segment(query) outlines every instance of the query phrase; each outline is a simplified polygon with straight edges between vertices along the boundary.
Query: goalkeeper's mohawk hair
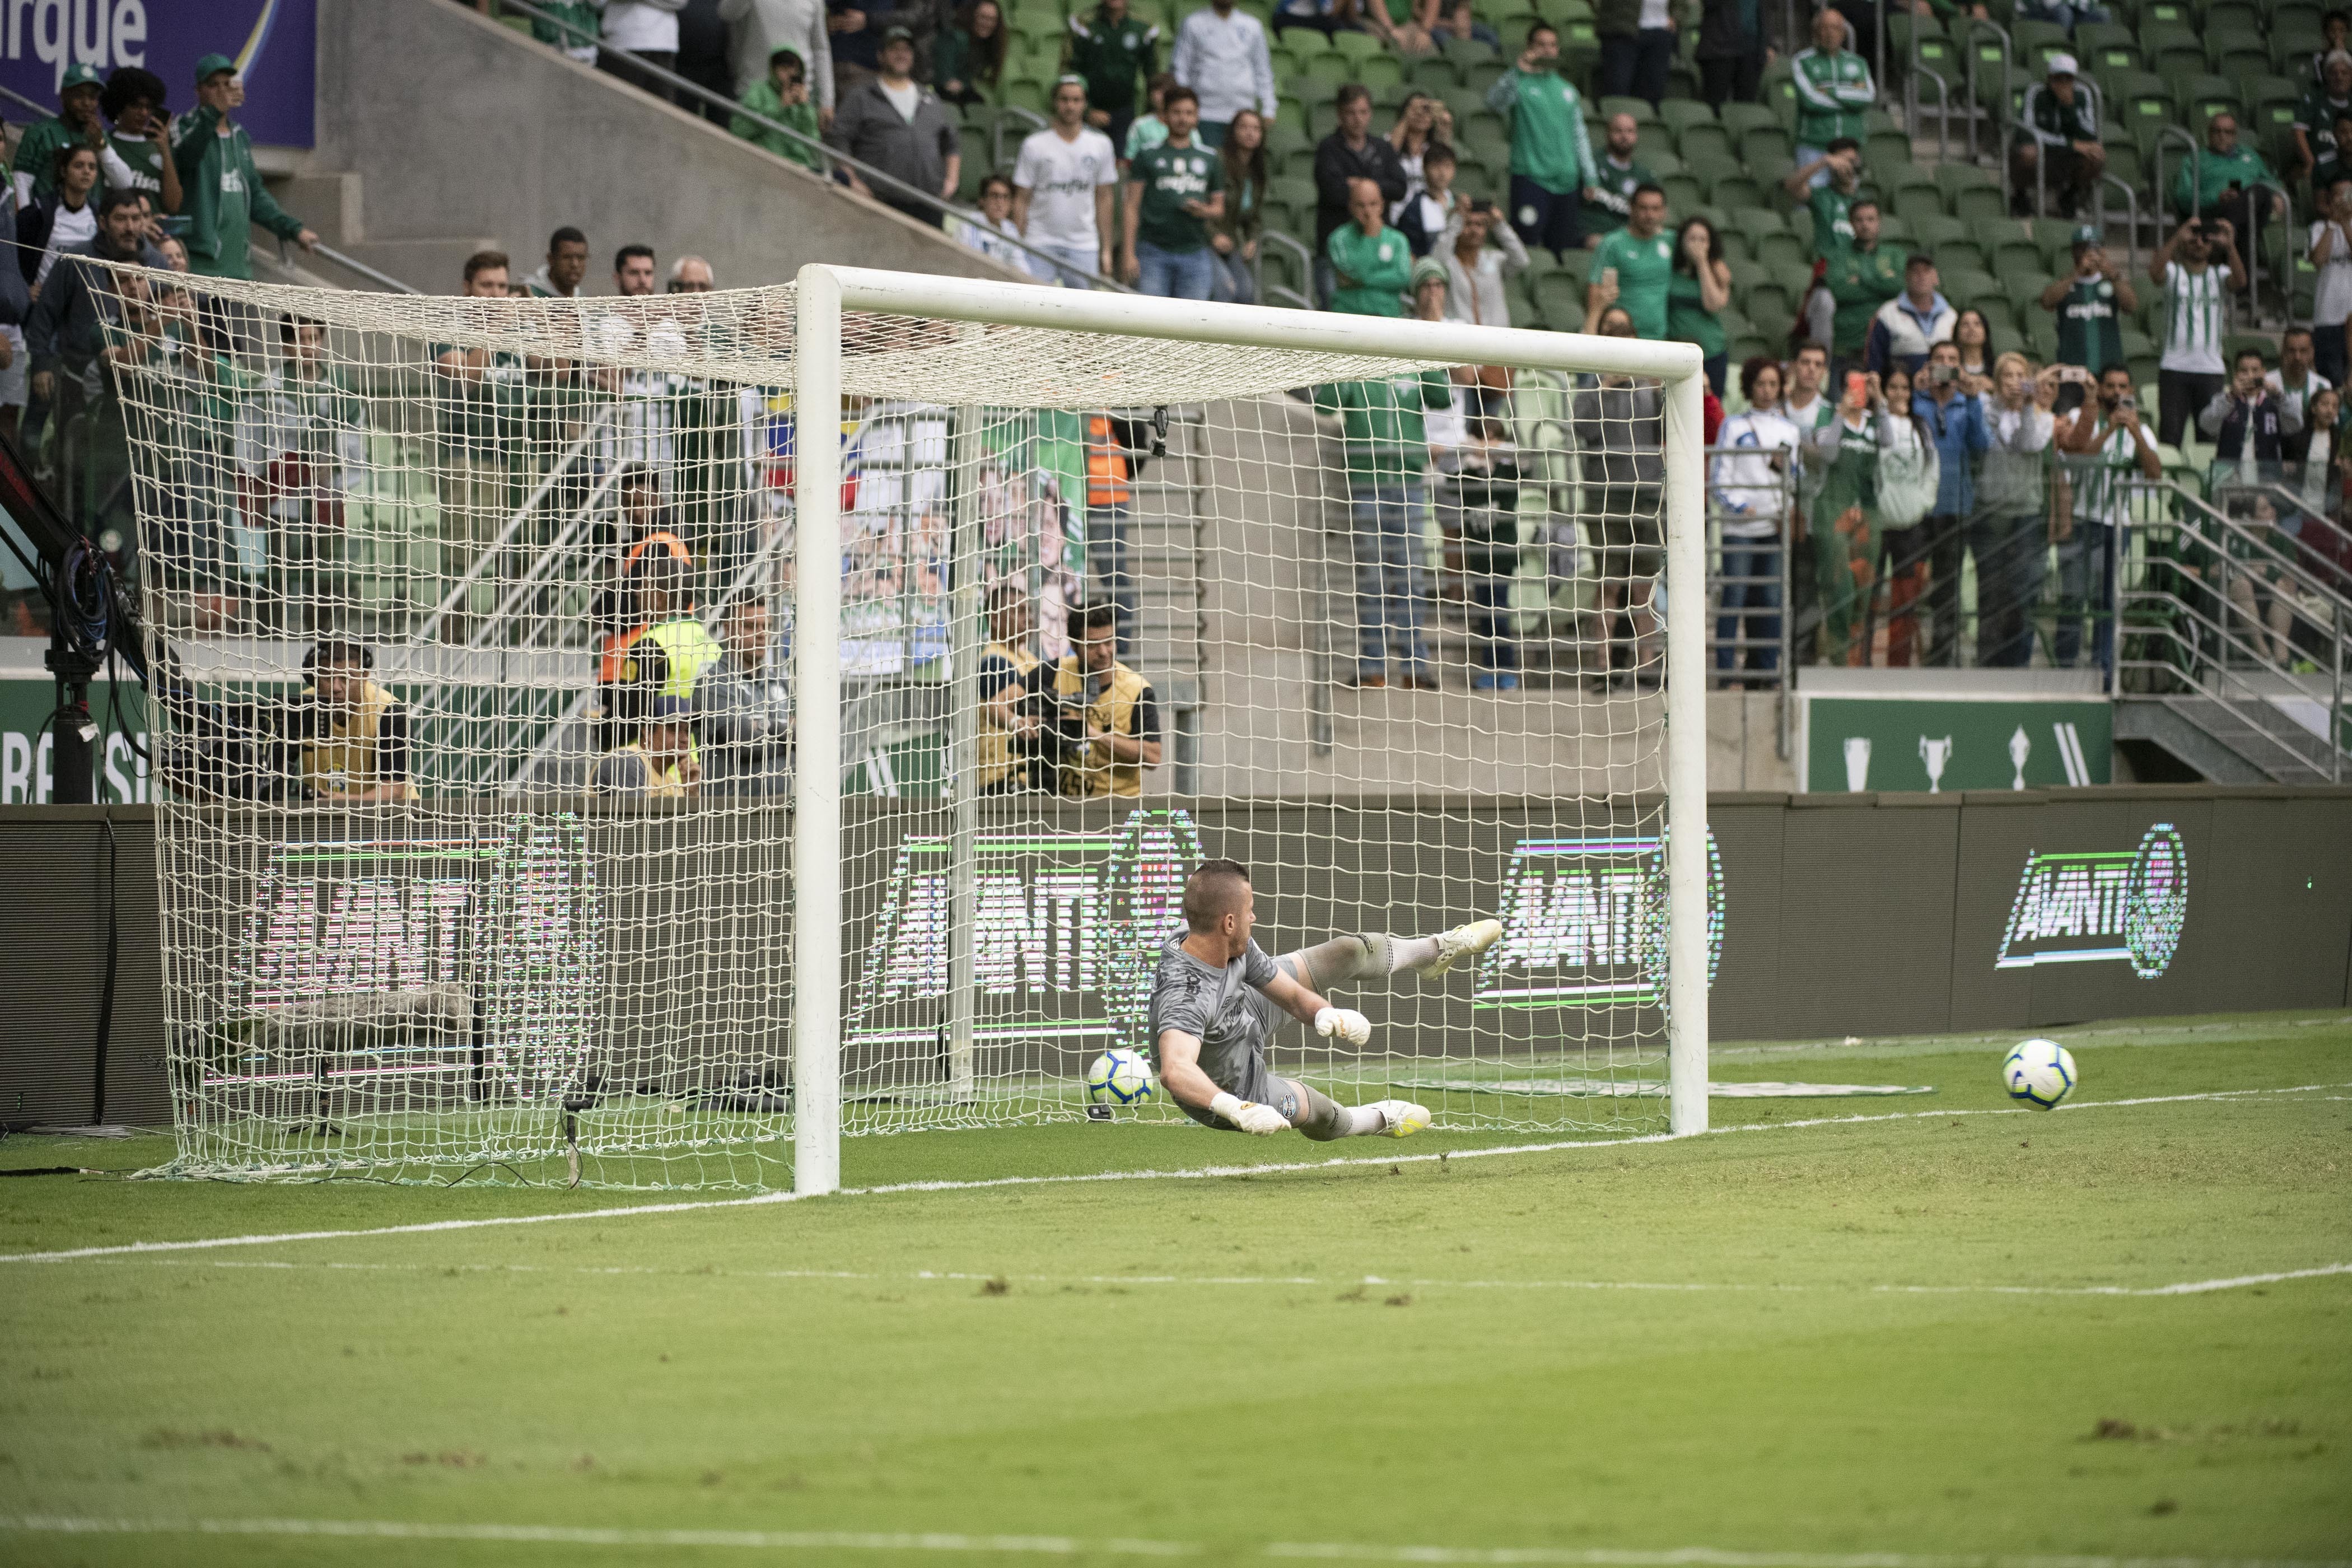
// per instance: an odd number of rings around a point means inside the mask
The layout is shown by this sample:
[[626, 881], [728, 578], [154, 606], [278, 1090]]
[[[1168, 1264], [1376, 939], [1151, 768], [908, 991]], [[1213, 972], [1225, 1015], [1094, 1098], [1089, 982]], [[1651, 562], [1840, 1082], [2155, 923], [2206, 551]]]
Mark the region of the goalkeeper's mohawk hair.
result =
[[1212, 929], [1235, 905], [1251, 880], [1247, 868], [1235, 860], [1219, 858], [1204, 861], [1187, 879], [1181, 906], [1188, 928], [1195, 932]]

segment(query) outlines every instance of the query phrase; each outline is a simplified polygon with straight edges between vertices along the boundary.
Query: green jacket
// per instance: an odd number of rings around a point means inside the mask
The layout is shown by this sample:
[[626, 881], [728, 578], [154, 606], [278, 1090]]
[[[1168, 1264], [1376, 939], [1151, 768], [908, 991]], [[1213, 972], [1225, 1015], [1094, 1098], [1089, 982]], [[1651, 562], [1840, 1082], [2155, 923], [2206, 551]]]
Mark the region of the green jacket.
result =
[[56, 160], [59, 151], [79, 140], [61, 118], [53, 117], [30, 126], [21, 137], [12, 165], [13, 174], [31, 174], [33, 192], [36, 197], [47, 197], [56, 188]]
[[[2177, 215], [2183, 217], [2210, 211], [2231, 184], [2250, 188], [2258, 184], [2278, 184], [2278, 181], [2260, 153], [2242, 142], [2226, 158], [2203, 146], [2193, 159], [2183, 158], [2173, 181], [2169, 198]], [[2251, 237], [2241, 237], [2241, 243], [2247, 243]]]
[[1557, 72], [1521, 73], [1515, 68], [1496, 79], [1484, 97], [1490, 110], [1509, 116], [1511, 126], [1510, 174], [1529, 178], [1548, 191], [1562, 195], [1599, 184], [1599, 171], [1582, 116], [1582, 100], [1576, 88]]
[[1797, 100], [1796, 142], [1808, 147], [1825, 148], [1832, 140], [1844, 135], [1864, 142], [1868, 134], [1864, 113], [1875, 101], [1876, 92], [1868, 64], [1860, 55], [1845, 48], [1829, 54], [1811, 47], [1798, 52], [1791, 59], [1791, 79]]
[[1139, 82], [1148, 80], [1154, 71], [1160, 29], [1129, 12], [1126, 17], [1114, 23], [1097, 9], [1070, 16], [1066, 41], [1067, 69], [1086, 78], [1089, 107], [1117, 114], [1133, 110], [1139, 100]]
[[1326, 243], [1326, 256], [1339, 276], [1329, 306], [1333, 311], [1399, 318], [1404, 314], [1402, 295], [1410, 284], [1413, 258], [1409, 244], [1400, 232], [1384, 226], [1378, 236], [1367, 237], [1352, 221], [1332, 231]]
[[1885, 301], [1904, 292], [1905, 252], [1882, 241], [1866, 251], [1848, 245], [1827, 256], [1824, 280], [1835, 303], [1832, 351], [1841, 355], [1860, 353], [1865, 346], [1872, 317]]
[[238, 225], [235, 233], [225, 233], [221, 216], [225, 191], [243, 190], [252, 221], [286, 239], [297, 237], [305, 226], [280, 207], [264, 186], [253, 159], [250, 136], [242, 126], [233, 126], [229, 135], [217, 134], [223, 117], [216, 109], [205, 104], [182, 119], [172, 150], [184, 189], [182, 216], [190, 222], [186, 237], [192, 271], [199, 275], [250, 279], [249, 233]]
[[803, 132], [808, 140], [803, 143], [781, 134], [740, 113], [730, 117], [730, 130], [734, 135], [751, 141], [772, 153], [815, 171], [822, 167], [815, 144], [820, 141], [816, 107], [804, 100], [801, 104], [785, 106], [772, 80], [761, 79], [741, 97], [742, 109]]
[[1381, 379], [1328, 384], [1315, 388], [1313, 397], [1318, 413], [1337, 414], [1341, 423], [1344, 457], [1351, 485], [1391, 484], [1417, 479], [1430, 461], [1423, 411], [1451, 407], [1451, 386], [1444, 371], [1432, 370]]

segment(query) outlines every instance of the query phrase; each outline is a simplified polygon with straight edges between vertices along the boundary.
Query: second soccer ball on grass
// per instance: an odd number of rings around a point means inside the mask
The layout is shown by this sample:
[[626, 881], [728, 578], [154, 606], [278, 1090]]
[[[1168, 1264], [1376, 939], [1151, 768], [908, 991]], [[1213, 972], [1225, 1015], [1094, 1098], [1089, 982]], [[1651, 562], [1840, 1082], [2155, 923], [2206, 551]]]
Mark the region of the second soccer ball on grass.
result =
[[2002, 1070], [2004, 1086], [2011, 1100], [2039, 1110], [2053, 1110], [2071, 1092], [2077, 1081], [2075, 1063], [2070, 1053], [2055, 1041], [2038, 1037], [2020, 1043], [2005, 1058]]

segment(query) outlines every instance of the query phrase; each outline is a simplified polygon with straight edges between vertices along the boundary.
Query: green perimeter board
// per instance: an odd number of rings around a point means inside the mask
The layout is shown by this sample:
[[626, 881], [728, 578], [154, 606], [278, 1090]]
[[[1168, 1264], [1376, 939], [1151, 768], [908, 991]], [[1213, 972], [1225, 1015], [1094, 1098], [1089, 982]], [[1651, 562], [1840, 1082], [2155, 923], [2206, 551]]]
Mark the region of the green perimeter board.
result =
[[[2111, 777], [2113, 735], [2111, 705], [2103, 700], [1856, 699], [1805, 696], [1800, 692], [1801, 789], [1814, 792], [1994, 790], [2109, 784]], [[1864, 774], [1858, 782], [1850, 771], [1847, 742], [1869, 742]], [[1948, 742], [1940, 773], [1930, 778], [1928, 750], [1943, 751]], [[2013, 750], [2023, 734], [2022, 773]], [[2065, 750], [2079, 746], [2072, 764]]]

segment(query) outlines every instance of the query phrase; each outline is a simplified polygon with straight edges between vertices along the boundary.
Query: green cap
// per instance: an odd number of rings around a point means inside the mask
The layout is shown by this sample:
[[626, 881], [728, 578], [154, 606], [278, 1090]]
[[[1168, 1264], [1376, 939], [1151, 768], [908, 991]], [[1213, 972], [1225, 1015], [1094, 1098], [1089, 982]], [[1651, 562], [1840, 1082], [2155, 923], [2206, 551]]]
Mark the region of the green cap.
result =
[[1414, 262], [1410, 274], [1410, 290], [1417, 292], [1423, 284], [1433, 279], [1450, 287], [1450, 274], [1444, 263], [1432, 257], [1423, 257]]
[[77, 63], [67, 68], [60, 82], [59, 93], [84, 86], [103, 88], [103, 80], [95, 69], [86, 64]]
[[200, 57], [195, 67], [195, 82], [200, 86], [213, 76], [225, 72], [234, 73], [237, 68], [234, 60], [226, 55], [215, 52]]

